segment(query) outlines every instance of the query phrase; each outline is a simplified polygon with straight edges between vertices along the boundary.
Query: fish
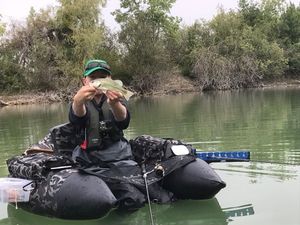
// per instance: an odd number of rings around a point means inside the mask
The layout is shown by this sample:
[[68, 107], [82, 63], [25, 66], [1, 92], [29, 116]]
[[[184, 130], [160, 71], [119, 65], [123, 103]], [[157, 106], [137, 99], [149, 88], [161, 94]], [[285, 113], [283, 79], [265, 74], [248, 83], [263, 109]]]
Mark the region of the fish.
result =
[[95, 88], [103, 91], [103, 93], [105, 93], [109, 90], [118, 92], [128, 101], [133, 94], [134, 96], [134, 93], [124, 88], [123, 83], [121, 80], [114, 80], [110, 78], [106, 77], [108, 78], [100, 78], [90, 81], [90, 85]]

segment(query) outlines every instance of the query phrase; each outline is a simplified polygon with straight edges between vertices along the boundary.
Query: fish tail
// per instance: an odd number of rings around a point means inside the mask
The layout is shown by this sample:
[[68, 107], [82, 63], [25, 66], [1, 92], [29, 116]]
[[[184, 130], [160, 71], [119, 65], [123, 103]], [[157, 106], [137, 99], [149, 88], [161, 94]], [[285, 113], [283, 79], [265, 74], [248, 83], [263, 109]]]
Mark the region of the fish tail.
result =
[[125, 94], [124, 93], [124, 98], [128, 101], [133, 94], [134, 96], [134, 93], [130, 91], [127, 90]]

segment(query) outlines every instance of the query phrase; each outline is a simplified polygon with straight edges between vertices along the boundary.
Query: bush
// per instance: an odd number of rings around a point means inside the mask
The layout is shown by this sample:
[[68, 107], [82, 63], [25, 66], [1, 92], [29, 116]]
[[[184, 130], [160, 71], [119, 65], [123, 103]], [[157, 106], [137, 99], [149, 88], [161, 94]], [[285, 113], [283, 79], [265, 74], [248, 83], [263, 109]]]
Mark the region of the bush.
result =
[[236, 59], [231, 59], [223, 56], [218, 53], [216, 49], [209, 48], [203, 48], [205, 49], [200, 49], [196, 56], [196, 62], [193, 68], [192, 74], [195, 77], [196, 83], [200, 90], [208, 90], [215, 89], [219, 90], [234, 89], [245, 87], [254, 87], [258, 85], [261, 77], [258, 67], [257, 62], [250, 57], [246, 56], [242, 56]]

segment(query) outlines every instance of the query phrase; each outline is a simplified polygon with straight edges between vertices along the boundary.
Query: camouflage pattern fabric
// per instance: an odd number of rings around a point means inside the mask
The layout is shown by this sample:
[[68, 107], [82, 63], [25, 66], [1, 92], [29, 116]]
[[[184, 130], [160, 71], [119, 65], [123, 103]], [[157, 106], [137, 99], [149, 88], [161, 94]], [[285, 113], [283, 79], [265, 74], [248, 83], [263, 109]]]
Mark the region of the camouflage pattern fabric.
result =
[[185, 145], [190, 151], [191, 155], [193, 155], [192, 153], [192, 149], [191, 145], [189, 145], [180, 141], [181, 140], [176, 140], [168, 138], [161, 138], [153, 137], [149, 135], [141, 135], [129, 141], [132, 149], [132, 153], [135, 159], [138, 163], [146, 163], [154, 160], [155, 161], [160, 161], [165, 160], [173, 156], [175, 156], [174, 155], [171, 150], [171, 146], [174, 145]]
[[68, 166], [68, 165], [72, 166], [74, 163], [69, 159], [63, 156], [53, 155], [48, 154], [44, 153], [36, 153], [36, 154], [17, 156], [11, 158], [7, 160], [7, 164], [10, 175], [14, 177], [35, 180], [39, 180], [44, 179], [52, 168], [62, 166]]
[[54, 148], [54, 152], [57, 154], [62, 154], [66, 155], [71, 156], [74, 148], [82, 143], [84, 139], [84, 129], [75, 126], [70, 123], [66, 123], [66, 124], [59, 125], [55, 127], [53, 127], [50, 131], [51, 142], [53, 143]]
[[51, 134], [49, 132], [45, 137], [36, 144], [30, 147], [30, 148], [34, 148], [47, 149], [54, 150], [54, 145], [51, 138]]
[[57, 154], [62, 154], [66, 155], [71, 156], [73, 150], [76, 146], [81, 144], [83, 142], [84, 138], [84, 129], [75, 126], [70, 123], [66, 123], [54, 127], [50, 129], [50, 132], [41, 140], [37, 143], [29, 147], [28, 149], [40, 149], [44, 150], [47, 149], [52, 150]]
[[24, 204], [24, 205], [27, 209], [28, 207], [32, 210], [37, 213], [44, 214], [53, 214], [55, 213], [57, 209], [58, 203], [55, 197], [56, 193], [60, 190], [60, 188], [68, 177], [73, 173], [78, 172], [77, 170], [73, 169], [68, 169], [57, 172], [50, 172], [46, 178], [36, 183], [37, 188], [32, 191], [30, 197], [29, 205]]

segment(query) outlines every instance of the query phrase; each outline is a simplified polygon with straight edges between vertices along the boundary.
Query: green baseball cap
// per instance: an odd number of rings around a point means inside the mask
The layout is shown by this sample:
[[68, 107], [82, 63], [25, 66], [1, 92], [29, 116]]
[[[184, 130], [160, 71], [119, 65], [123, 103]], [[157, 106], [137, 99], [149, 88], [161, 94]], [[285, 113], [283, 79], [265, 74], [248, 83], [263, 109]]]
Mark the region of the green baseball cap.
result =
[[106, 72], [110, 75], [111, 75], [111, 71], [110, 67], [107, 63], [106, 61], [102, 60], [96, 60], [92, 59], [94, 60], [89, 60], [85, 65], [85, 70], [83, 76], [86, 77], [90, 75], [92, 73], [97, 70], [101, 70]]

